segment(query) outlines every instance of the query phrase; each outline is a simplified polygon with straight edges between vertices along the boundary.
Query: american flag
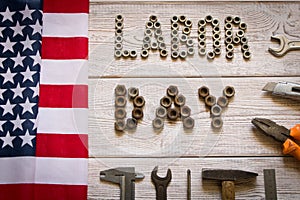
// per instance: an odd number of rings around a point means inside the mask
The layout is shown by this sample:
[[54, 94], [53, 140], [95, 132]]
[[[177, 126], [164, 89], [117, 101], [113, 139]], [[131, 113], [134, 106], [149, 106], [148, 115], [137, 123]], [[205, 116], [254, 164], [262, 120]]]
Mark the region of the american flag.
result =
[[17, 199], [28, 200], [87, 199], [88, 140], [87, 132], [88, 106], [87, 95], [88, 91], [87, 80], [88, 32], [88, 18], [89, 4], [87, 0], [0, 0], [0, 7], [0, 154], [0, 200], [13, 200]]

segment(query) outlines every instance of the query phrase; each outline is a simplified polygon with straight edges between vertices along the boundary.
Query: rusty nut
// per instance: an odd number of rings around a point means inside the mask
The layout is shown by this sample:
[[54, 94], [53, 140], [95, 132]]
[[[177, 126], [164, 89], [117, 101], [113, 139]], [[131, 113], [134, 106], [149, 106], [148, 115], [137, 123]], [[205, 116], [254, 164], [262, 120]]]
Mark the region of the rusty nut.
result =
[[165, 97], [161, 98], [160, 102], [161, 106], [166, 107], [164, 108], [169, 108], [171, 106], [172, 102], [171, 98], [167, 96], [163, 96]]
[[173, 85], [170, 85], [167, 89], [167, 95], [171, 97], [175, 97], [178, 93], [178, 87]]
[[223, 121], [221, 117], [213, 117], [212, 119], [211, 126], [216, 129], [220, 129], [223, 125]]
[[231, 98], [232, 97], [235, 95], [235, 91], [234, 87], [230, 86], [226, 86], [223, 91], [223, 93], [227, 98]]
[[116, 108], [115, 113], [115, 118], [118, 119], [124, 119], [126, 116], [126, 112], [125, 108], [123, 108], [119, 107], [121, 108]]
[[182, 106], [180, 109], [180, 113], [182, 118], [184, 118], [189, 117], [191, 113], [191, 110], [188, 106], [184, 105], [186, 106]]
[[139, 107], [140, 108], [144, 106], [145, 105], [145, 101], [143, 97], [141, 96], [136, 96], [133, 101], [134, 108], [135, 107]]
[[143, 110], [139, 107], [135, 107], [132, 111], [132, 117], [137, 120], [144, 118], [143, 117]]
[[174, 102], [176, 106], [180, 106], [180, 107], [185, 105], [186, 100], [185, 96], [184, 96], [181, 94], [177, 95], [176, 94], [174, 101]]
[[115, 99], [115, 106], [118, 107], [125, 107], [127, 102], [126, 98], [123, 96], [117, 96]]
[[167, 115], [167, 109], [165, 107], [161, 106], [157, 108], [156, 111], [156, 117], [161, 118], [165, 118]]
[[205, 97], [205, 104], [210, 107], [214, 105], [215, 103], [216, 105], [216, 97], [212, 95], [209, 95]]
[[152, 122], [153, 128], [159, 130], [163, 128], [164, 126], [164, 120], [162, 118], [156, 117]]
[[121, 119], [119, 119], [114, 123], [115, 127], [115, 130], [120, 131], [124, 131], [126, 127], [126, 125], [125, 120]]
[[135, 87], [130, 87], [128, 90], [128, 97], [131, 99], [133, 99], [139, 95], [139, 89]]
[[198, 89], [198, 93], [199, 97], [204, 98], [208, 96], [209, 94], [209, 88], [205, 86], [203, 86]]
[[194, 127], [194, 123], [195, 123], [193, 118], [189, 117], [187, 117], [183, 119], [183, 127], [186, 129], [192, 129]]
[[211, 112], [212, 116], [216, 117], [221, 115], [222, 111], [222, 108], [217, 104], [213, 105], [211, 108]]
[[126, 128], [130, 130], [136, 129], [137, 125], [137, 120], [134, 118], [128, 118], [126, 121]]
[[229, 102], [227, 98], [228, 97], [222, 96], [218, 98], [217, 103], [219, 106], [223, 108], [227, 106]]
[[117, 85], [115, 89], [115, 95], [118, 96], [125, 96], [126, 94], [126, 89], [125, 85]]
[[167, 111], [167, 115], [168, 119], [172, 120], [176, 120], [179, 116], [179, 113], [177, 109], [173, 108], [169, 108]]

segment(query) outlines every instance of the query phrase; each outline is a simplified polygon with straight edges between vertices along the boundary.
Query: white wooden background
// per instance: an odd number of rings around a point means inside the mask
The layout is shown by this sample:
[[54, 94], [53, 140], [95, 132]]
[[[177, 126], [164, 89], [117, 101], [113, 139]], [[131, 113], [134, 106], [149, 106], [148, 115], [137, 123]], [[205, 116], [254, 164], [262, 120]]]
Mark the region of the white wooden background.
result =
[[[268, 47], [278, 45], [270, 41], [271, 34], [286, 34], [291, 39], [300, 39], [300, 2], [294, 1], [283, 2], [279, 1], [267, 2], [242, 1], [238, 2], [226, 1], [140, 1], [90, 0], [89, 33], [90, 40], [89, 89], [89, 176], [88, 199], [119, 199], [120, 190], [117, 186], [99, 181], [99, 172], [109, 168], [129, 166], [135, 167], [137, 171], [145, 174], [145, 180], [136, 183], [136, 199], [155, 199], [155, 189], [150, 177], [153, 168], [159, 164], [159, 175], [164, 176], [168, 168], [172, 169], [173, 179], [168, 188], [168, 199], [186, 199], [186, 169], [192, 169], [192, 199], [220, 199], [220, 184], [216, 181], [201, 181], [201, 168], [219, 168], [249, 170], [259, 174], [256, 180], [236, 186], [236, 199], [264, 199], [263, 168], [276, 168], [278, 199], [300, 199], [300, 162], [291, 157], [282, 156], [281, 145], [270, 138], [263, 135], [252, 126], [251, 121], [255, 116], [269, 118], [287, 127], [291, 127], [300, 121], [300, 102], [272, 96], [260, 91], [267, 82], [288, 81], [300, 83], [300, 51], [290, 52], [282, 58], [276, 58], [267, 51]], [[113, 55], [114, 39], [114, 17], [120, 13], [125, 17], [124, 39], [126, 48], [135, 49], [140, 52], [145, 24], [151, 14], [158, 15], [168, 47], [170, 43], [170, 18], [174, 15], [185, 15], [193, 21], [192, 36], [197, 43], [197, 21], [209, 14], [221, 20], [222, 38], [224, 38], [223, 23], [225, 17], [229, 15], [240, 16], [248, 26], [247, 32], [252, 58], [248, 61], [243, 60], [240, 50], [236, 47], [233, 61], [225, 60], [225, 50], [222, 39], [222, 55], [211, 62], [196, 53], [193, 57], [182, 60], [173, 61], [169, 56], [162, 60], [156, 52], [151, 53], [148, 59], [115, 59]], [[125, 84], [128, 88], [132, 86], [138, 87], [146, 102], [144, 119], [135, 132], [118, 135], [114, 130], [114, 89], [117, 84]], [[187, 103], [192, 109], [192, 115], [195, 120], [195, 128], [188, 132], [184, 131], [180, 121], [174, 124], [166, 123], [162, 132], [158, 133], [154, 132], [151, 124], [160, 100], [169, 84], [177, 85], [180, 91], [187, 99]], [[203, 85], [209, 86], [213, 95], [219, 96], [226, 85], [235, 86], [236, 94], [223, 114], [224, 125], [220, 131], [213, 131], [210, 125], [210, 114], [197, 96], [197, 89]], [[129, 102], [127, 108], [129, 112], [132, 107]]]

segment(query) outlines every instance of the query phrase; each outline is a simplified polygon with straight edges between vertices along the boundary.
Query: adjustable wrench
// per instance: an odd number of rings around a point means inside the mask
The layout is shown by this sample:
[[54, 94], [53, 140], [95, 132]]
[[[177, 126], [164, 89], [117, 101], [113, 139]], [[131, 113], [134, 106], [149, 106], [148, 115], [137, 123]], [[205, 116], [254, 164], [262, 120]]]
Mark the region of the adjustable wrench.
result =
[[134, 200], [135, 198], [135, 180], [142, 179], [144, 178], [144, 175], [140, 173], [135, 173], [135, 168], [133, 167], [119, 167], [121, 168], [107, 169], [109, 170], [100, 171], [100, 180], [109, 182], [119, 184], [121, 193], [120, 196], [120, 200]]
[[269, 52], [273, 54], [274, 56], [279, 57], [284, 56], [288, 51], [295, 50], [300, 50], [300, 40], [298, 41], [292, 41], [288, 39], [287, 39], [285, 35], [274, 35], [276, 36], [271, 36], [271, 39], [280, 41], [279, 42], [279, 48], [269, 48]]
[[168, 169], [166, 177], [160, 177], [157, 175], [158, 167], [156, 166], [153, 170], [151, 174], [151, 178], [153, 183], [154, 183], [156, 191], [156, 199], [159, 200], [167, 200], [167, 189], [168, 185], [170, 182], [172, 178], [172, 174], [170, 169]]

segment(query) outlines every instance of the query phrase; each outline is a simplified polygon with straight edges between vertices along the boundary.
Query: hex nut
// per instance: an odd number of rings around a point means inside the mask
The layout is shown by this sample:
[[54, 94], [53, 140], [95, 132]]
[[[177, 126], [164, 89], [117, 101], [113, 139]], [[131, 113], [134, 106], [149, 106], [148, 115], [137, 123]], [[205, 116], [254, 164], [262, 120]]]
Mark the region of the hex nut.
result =
[[179, 38], [177, 37], [172, 37], [171, 42], [173, 44], [178, 44], [179, 42]]
[[118, 107], [125, 107], [127, 102], [126, 98], [124, 97], [126, 96], [116, 96], [115, 101], [115, 106]]
[[118, 119], [124, 119], [125, 118], [127, 113], [126, 112], [125, 108], [119, 107], [120, 108], [116, 108], [115, 111], [115, 118]]
[[202, 26], [198, 28], [198, 33], [200, 34], [204, 34], [205, 36], [206, 30], [205, 26]]
[[168, 96], [173, 97], [175, 97], [178, 93], [179, 92], [178, 87], [174, 85], [170, 85], [167, 89], [167, 91], [166, 91]]
[[187, 106], [185, 105], [180, 108], [180, 113], [182, 118], [189, 117], [191, 113], [191, 109]]
[[233, 18], [233, 23], [236, 24], [240, 24], [241, 22], [241, 18], [237, 16]]
[[214, 35], [213, 33], [213, 38], [214, 42], [216, 40], [221, 40], [221, 38], [220, 34], [216, 33]]
[[156, 42], [152, 42], [151, 45], [151, 49], [155, 49], [154, 50], [158, 49], [158, 43]]
[[234, 49], [234, 48], [233, 44], [227, 44], [226, 47], [226, 51], [233, 51]]
[[185, 50], [181, 50], [179, 56], [180, 54], [180, 58], [185, 59], [187, 56], [187, 51]]
[[198, 39], [200, 41], [205, 41], [206, 39], [205, 34], [199, 34]]
[[120, 50], [115, 50], [114, 55], [116, 58], [120, 58], [122, 55], [122, 51]]
[[179, 28], [179, 24], [177, 23], [172, 23], [171, 25], [171, 29], [174, 30], [178, 30]]
[[209, 95], [205, 97], [205, 104], [209, 107], [210, 107], [216, 104], [216, 97], [212, 95]]
[[133, 99], [139, 95], [139, 89], [135, 87], [130, 87], [128, 90], [128, 97], [131, 99]]
[[199, 41], [198, 43], [198, 47], [201, 48], [205, 48], [206, 46], [206, 42], [204, 41]]
[[138, 107], [141, 108], [145, 105], [145, 101], [143, 97], [141, 96], [137, 96], [133, 99], [133, 103], [134, 107]]
[[191, 28], [189, 27], [184, 27], [182, 31], [183, 34], [188, 35], [191, 33]]
[[245, 34], [243, 30], [240, 30], [237, 32], [237, 36], [240, 38], [244, 37], [244, 33]]
[[115, 34], [117, 36], [122, 36], [123, 34], [123, 33], [122, 29], [116, 29]]
[[222, 96], [218, 98], [217, 103], [219, 106], [223, 108], [228, 106], [229, 101], [228, 101], [227, 97], [223, 96]]
[[231, 16], [227, 16], [225, 19], [225, 23], [232, 23], [233, 21], [233, 17]]
[[172, 51], [171, 56], [173, 59], [177, 59], [179, 56], [179, 52], [177, 51]]
[[130, 57], [133, 58], [137, 57], [137, 52], [135, 50], [131, 50], [130, 53]]
[[232, 37], [226, 37], [225, 40], [225, 44], [227, 45], [232, 43], [233, 42]]
[[234, 87], [230, 86], [226, 86], [223, 91], [223, 93], [227, 98], [231, 98], [232, 97], [235, 95], [235, 91]]
[[158, 36], [157, 38], [157, 42], [160, 43], [164, 43], [164, 39], [163, 36]]
[[117, 29], [123, 29], [124, 25], [123, 26], [123, 22], [119, 21], [120, 22], [116, 22], [115, 27]]
[[225, 37], [232, 37], [233, 35], [233, 34], [232, 30], [226, 30], [225, 33]]
[[132, 111], [132, 117], [136, 119], [137, 120], [144, 118], [143, 117], [143, 112], [142, 108], [138, 107], [135, 107]]
[[130, 130], [136, 129], [137, 125], [137, 120], [134, 118], [128, 118], [126, 121], [126, 128]]
[[250, 59], [251, 58], [251, 54], [250, 51], [245, 51], [243, 54], [243, 58], [246, 59]]
[[146, 28], [145, 32], [144, 30], [144, 35], [147, 36], [152, 36], [152, 30], [148, 28]]
[[220, 34], [221, 31], [219, 26], [217, 26], [213, 28], [213, 33], [215, 34], [217, 34], [215, 33]]
[[218, 56], [221, 54], [221, 48], [219, 47], [215, 47], [213, 51], [214, 51], [215, 55]]
[[208, 60], [209, 58], [210, 60], [215, 58], [215, 53], [213, 51], [209, 51], [211, 52], [208, 52], [207, 56]]
[[239, 28], [242, 30], [246, 30], [247, 28], [247, 24], [243, 22], [242, 21], [239, 25]]
[[171, 19], [171, 23], [177, 23], [179, 20], [177, 16], [173, 16]]
[[154, 23], [154, 28], [156, 29], [160, 29], [161, 27], [161, 23], [157, 21], [157, 22]]
[[222, 47], [221, 46], [221, 44], [219, 40], [215, 40], [213, 43], [213, 47], [218, 48]]
[[124, 131], [126, 127], [126, 125], [125, 120], [121, 119], [118, 119], [114, 124], [116, 132], [117, 131]]
[[162, 118], [156, 117], [152, 122], [152, 124], [153, 128], [159, 130], [163, 128], [164, 126], [164, 120]]
[[179, 33], [178, 34], [178, 30], [172, 30], [171, 33], [172, 38], [173, 37], [177, 37]]
[[179, 113], [177, 109], [173, 108], [169, 108], [167, 111], [167, 115], [168, 119], [172, 120], [176, 120], [179, 116]]
[[218, 19], [213, 19], [212, 21], [212, 25], [215, 27], [219, 26], [220, 23]]
[[209, 88], [205, 86], [203, 86], [198, 89], [198, 94], [200, 98], [206, 98], [209, 94]]
[[148, 29], [152, 29], [154, 24], [152, 23], [154, 22], [148, 21], [146, 24], [146, 28]]
[[206, 25], [206, 21], [204, 19], [200, 19], [198, 22], [198, 26], [201, 27]]
[[222, 108], [217, 104], [213, 105], [211, 108], [211, 112], [212, 116], [220, 116], [222, 112]]
[[161, 118], [165, 118], [167, 115], [167, 109], [165, 107], [161, 106], [157, 108], [156, 111], [156, 117]]
[[159, 48], [160, 50], [165, 49], [166, 49], [166, 44], [164, 43], [159, 43]]
[[115, 20], [115, 22], [123, 22], [123, 16], [121, 14], [117, 14], [119, 15], [116, 15]]
[[149, 36], [145, 36], [143, 39], [143, 43], [145, 44], [146, 43], [150, 43], [151, 42], [151, 38]]
[[171, 50], [174, 51], [178, 51], [179, 49], [179, 45], [176, 43], [175, 43], [171, 45]]
[[227, 30], [232, 30], [233, 28], [231, 23], [227, 23], [224, 25], [224, 29]]
[[161, 57], [165, 57], [169, 54], [168, 53], [166, 49], [161, 49], [160, 51], [160, 55]]
[[186, 27], [192, 27], [192, 21], [187, 19], [184, 24]]
[[221, 117], [213, 117], [212, 119], [211, 126], [216, 129], [220, 129], [223, 125], [223, 121]]
[[130, 54], [131, 53], [127, 50], [123, 50], [122, 55], [123, 57], [128, 58]]
[[193, 47], [188, 47], [187, 52], [189, 56], [190, 56], [194, 55], [195, 51]]
[[241, 48], [242, 52], [244, 52], [249, 50], [249, 45], [247, 44], [243, 44]]
[[187, 117], [183, 119], [183, 127], [186, 129], [192, 129], [193, 128], [195, 123], [193, 118], [189, 117]]
[[151, 44], [149, 43], [143, 43], [142, 48], [144, 50], [149, 50], [151, 48]]
[[180, 17], [179, 15], [179, 20], [181, 23], [185, 23], [187, 19], [186, 16], [182, 15]]
[[116, 36], [115, 39], [115, 43], [122, 43], [123, 41], [123, 37], [121, 36]]
[[188, 39], [187, 42], [187, 46], [189, 47], [193, 47], [194, 43], [193, 39]]
[[149, 18], [150, 21], [154, 23], [155, 22], [158, 20], [156, 15], [151, 15]]
[[229, 51], [227, 52], [226, 53], [226, 58], [228, 59], [232, 59], [234, 56], [233, 51]]
[[206, 23], [211, 23], [213, 19], [214, 18], [210, 15], [207, 15], [205, 18]]
[[156, 29], [154, 33], [155, 37], [157, 37], [162, 35], [162, 30], [160, 29]]
[[185, 96], [184, 96], [181, 94], [177, 95], [176, 94], [174, 101], [174, 102], [176, 106], [180, 106], [180, 107], [185, 105], [186, 100]]
[[143, 51], [142, 49], [141, 56], [142, 58], [146, 58], [150, 55], [149, 54], [148, 50], [144, 49]]
[[169, 108], [170, 107], [172, 103], [172, 99], [170, 97], [166, 96], [165, 96], [161, 98], [160, 102], [161, 106], [166, 107], [164, 108]]
[[205, 47], [201, 47], [203, 48], [199, 48], [198, 53], [200, 56], [205, 56], [206, 55], [206, 51]]
[[180, 42], [185, 43], [187, 42], [187, 35], [183, 34], [180, 36]]
[[246, 37], [242, 37], [241, 40], [242, 45], [243, 44], [247, 44], [248, 43], [248, 39]]
[[117, 85], [115, 88], [115, 95], [118, 96], [125, 96], [126, 94], [126, 89], [125, 85]]

